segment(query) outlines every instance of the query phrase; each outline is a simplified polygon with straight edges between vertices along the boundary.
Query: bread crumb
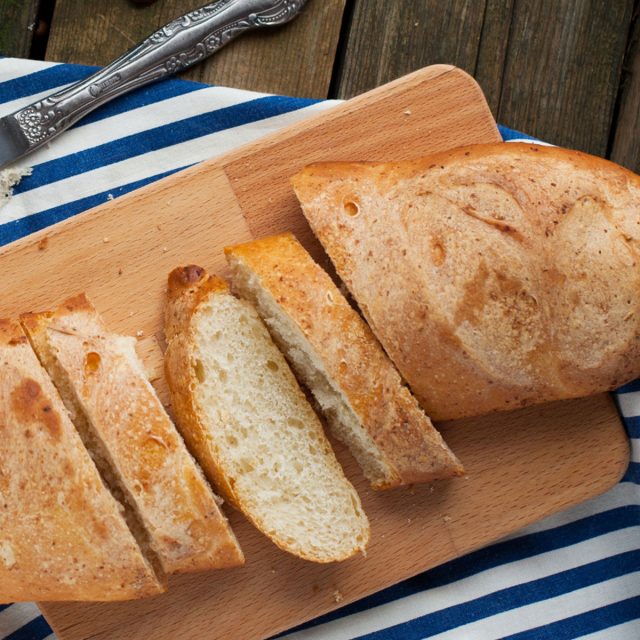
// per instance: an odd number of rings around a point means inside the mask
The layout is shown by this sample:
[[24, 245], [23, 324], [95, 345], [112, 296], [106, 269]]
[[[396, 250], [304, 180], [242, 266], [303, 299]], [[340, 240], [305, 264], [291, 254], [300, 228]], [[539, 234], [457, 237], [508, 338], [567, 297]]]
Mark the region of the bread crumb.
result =
[[136, 333], [136, 337], [140, 338], [143, 337], [144, 333], [144, 331], [142, 330], [138, 330]]
[[166, 246], [162, 248], [163, 253], [167, 253], [169, 249], [168, 250], [168, 246], [167, 248]]
[[434, 492], [435, 488], [433, 484], [432, 484], [430, 485], [429, 486], [429, 493], [432, 494]]
[[114, 200], [114, 195], [112, 193], [108, 193], [110, 194], [107, 194], [107, 200], [111, 201]]
[[49, 238], [46, 236], [39, 241], [37, 246], [39, 251], [44, 251], [48, 248]]
[[109, 237], [103, 237], [103, 243], [105, 243], [105, 244], [110, 242], [110, 241]]
[[404, 115], [407, 116], [408, 116], [412, 115], [412, 111], [409, 109], [408, 109], [404, 111]]
[[0, 171], [0, 208], [7, 204], [13, 195], [13, 188], [18, 185], [22, 178], [32, 174], [32, 167], [17, 167], [10, 167]]
[[447, 515], [446, 515], [444, 516], [443, 517], [443, 521], [446, 523], [448, 523], [452, 521], [452, 520], [451, 516]]
[[336, 589], [333, 593], [333, 598], [336, 603], [338, 603], [342, 601], [343, 600], [343, 596], [341, 592], [340, 591]]

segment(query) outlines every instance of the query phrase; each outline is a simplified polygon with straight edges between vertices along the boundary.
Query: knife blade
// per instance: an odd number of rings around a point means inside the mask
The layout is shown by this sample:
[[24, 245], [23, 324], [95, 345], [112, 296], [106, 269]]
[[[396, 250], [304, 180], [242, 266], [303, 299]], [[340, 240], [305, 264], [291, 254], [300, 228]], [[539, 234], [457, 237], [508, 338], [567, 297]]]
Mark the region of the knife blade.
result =
[[3, 167], [26, 154], [28, 152], [29, 142], [15, 119], [11, 115], [0, 119], [0, 168]]
[[170, 22], [104, 68], [85, 79], [0, 119], [0, 169], [43, 146], [97, 107], [136, 88], [164, 78], [189, 67], [214, 53], [231, 41], [247, 31], [263, 27], [273, 27], [287, 23], [298, 15], [308, 0], [218, 0], [186, 14]]

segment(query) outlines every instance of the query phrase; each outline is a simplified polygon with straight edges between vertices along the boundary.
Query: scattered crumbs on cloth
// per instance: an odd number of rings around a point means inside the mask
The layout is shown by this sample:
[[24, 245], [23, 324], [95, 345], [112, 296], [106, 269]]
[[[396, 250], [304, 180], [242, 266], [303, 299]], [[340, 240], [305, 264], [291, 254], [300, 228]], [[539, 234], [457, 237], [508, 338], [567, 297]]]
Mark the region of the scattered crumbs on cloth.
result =
[[32, 174], [32, 167], [17, 167], [10, 167], [1, 171], [0, 172], [0, 209], [9, 202], [13, 194], [13, 188], [20, 182], [23, 177], [28, 176]]

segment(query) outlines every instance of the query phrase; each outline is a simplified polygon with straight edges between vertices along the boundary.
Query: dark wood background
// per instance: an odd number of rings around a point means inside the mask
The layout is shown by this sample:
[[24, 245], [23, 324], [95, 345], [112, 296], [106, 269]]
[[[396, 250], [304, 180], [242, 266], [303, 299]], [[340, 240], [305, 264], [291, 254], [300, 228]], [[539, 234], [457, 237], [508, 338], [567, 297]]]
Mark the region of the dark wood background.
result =
[[[474, 75], [482, 86], [498, 121], [549, 141], [607, 157], [640, 172], [640, 0], [310, 0], [302, 17], [279, 31], [247, 35], [185, 75], [204, 82], [303, 96], [347, 98], [426, 65], [440, 62], [453, 63]], [[205, 0], [157, 0], [146, 6], [127, 0], [0, 0], [0, 55], [103, 65], [173, 17], [203, 4]]]

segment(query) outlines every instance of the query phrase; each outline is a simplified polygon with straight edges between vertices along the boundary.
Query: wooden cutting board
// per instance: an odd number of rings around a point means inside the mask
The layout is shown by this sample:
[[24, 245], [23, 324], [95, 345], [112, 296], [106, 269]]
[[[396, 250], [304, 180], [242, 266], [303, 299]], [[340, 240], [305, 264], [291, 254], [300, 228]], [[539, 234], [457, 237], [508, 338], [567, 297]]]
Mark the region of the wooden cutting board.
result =
[[[383, 493], [370, 491], [349, 454], [337, 445], [337, 454], [360, 493], [373, 528], [369, 554], [340, 564], [320, 566], [286, 555], [259, 534], [236, 512], [229, 515], [248, 560], [244, 568], [172, 578], [168, 594], [144, 601], [115, 604], [42, 604], [43, 611], [61, 640], [99, 639], [162, 640], [265, 638], [484, 545], [541, 518], [603, 492], [619, 480], [629, 459], [628, 443], [610, 396], [601, 396], [444, 425], [443, 435], [465, 464], [469, 475], [461, 479]], [[214, 272], [224, 272], [223, 246], [290, 229], [315, 255], [325, 260], [296, 203], [288, 178], [305, 164], [321, 160], [400, 160], [465, 144], [500, 140], [496, 126], [479, 87], [467, 74], [453, 67], [440, 65], [427, 68], [350, 101], [319, 116], [218, 159], [203, 163], [0, 250], [0, 269], [4, 283], [0, 306], [0, 316], [54, 306], [71, 294], [85, 290], [116, 331], [145, 333], [140, 345], [162, 397], [167, 398], [161, 371], [161, 317], [167, 273], [178, 264], [197, 263]]]

